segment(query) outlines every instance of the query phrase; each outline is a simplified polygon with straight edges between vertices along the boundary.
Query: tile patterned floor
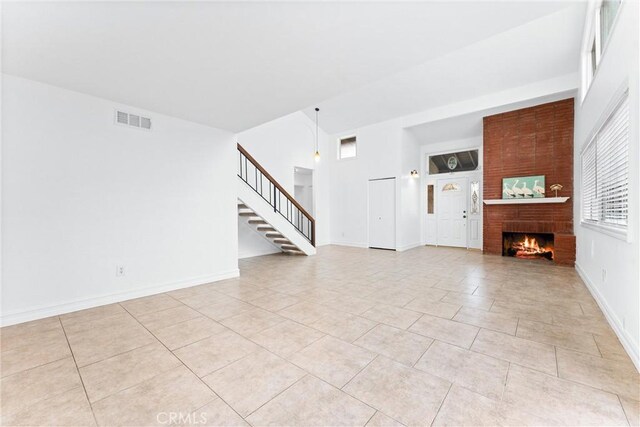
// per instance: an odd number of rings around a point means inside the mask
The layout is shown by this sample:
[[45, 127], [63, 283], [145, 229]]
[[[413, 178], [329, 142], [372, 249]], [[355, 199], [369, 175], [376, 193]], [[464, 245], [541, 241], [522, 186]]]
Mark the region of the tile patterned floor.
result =
[[1, 425], [275, 425], [340, 426], [465, 425], [638, 425], [640, 416], [639, 375], [575, 271], [541, 262], [521, 261], [455, 249], [424, 247], [401, 253], [331, 246], [320, 248], [316, 257], [265, 256], [240, 261], [242, 277], [63, 315], [1, 329]]

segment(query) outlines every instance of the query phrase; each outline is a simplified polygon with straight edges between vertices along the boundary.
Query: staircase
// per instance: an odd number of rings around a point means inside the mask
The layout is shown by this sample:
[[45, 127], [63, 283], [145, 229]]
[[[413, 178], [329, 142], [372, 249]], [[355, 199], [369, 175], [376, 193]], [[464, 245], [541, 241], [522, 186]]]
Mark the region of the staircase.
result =
[[246, 220], [248, 224], [254, 227], [256, 231], [262, 235], [266, 239], [275, 246], [279, 248], [285, 253], [293, 255], [307, 255], [281, 233], [261, 217], [259, 216], [241, 200], [238, 200], [238, 215]]
[[238, 214], [241, 220], [245, 221], [260, 234], [272, 244], [287, 254], [294, 255], [312, 255], [316, 254], [315, 245], [315, 220], [243, 147], [238, 144], [239, 167], [238, 172]]

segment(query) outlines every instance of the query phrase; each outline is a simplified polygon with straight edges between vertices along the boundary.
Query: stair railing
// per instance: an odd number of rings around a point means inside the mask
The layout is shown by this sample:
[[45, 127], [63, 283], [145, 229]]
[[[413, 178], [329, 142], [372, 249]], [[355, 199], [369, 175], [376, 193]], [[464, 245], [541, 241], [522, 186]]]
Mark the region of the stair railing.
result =
[[273, 207], [274, 211], [278, 213], [291, 223], [298, 232], [315, 247], [315, 220], [251, 155], [239, 144], [236, 145], [239, 153], [239, 165], [238, 176], [266, 201]]

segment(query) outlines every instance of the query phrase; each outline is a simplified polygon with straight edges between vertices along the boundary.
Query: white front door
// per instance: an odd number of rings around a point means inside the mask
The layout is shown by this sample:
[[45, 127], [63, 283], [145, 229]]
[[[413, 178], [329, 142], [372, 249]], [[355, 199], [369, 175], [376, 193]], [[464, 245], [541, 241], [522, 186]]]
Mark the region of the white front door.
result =
[[437, 244], [445, 246], [467, 247], [467, 218], [468, 214], [467, 201], [467, 178], [461, 178], [457, 179], [446, 179], [438, 180], [436, 189], [437, 197], [436, 211], [437, 221]]
[[369, 236], [369, 247], [387, 249], [395, 249], [395, 212], [396, 208], [395, 195], [395, 178], [388, 178], [390, 179], [369, 180], [369, 204], [368, 208]]

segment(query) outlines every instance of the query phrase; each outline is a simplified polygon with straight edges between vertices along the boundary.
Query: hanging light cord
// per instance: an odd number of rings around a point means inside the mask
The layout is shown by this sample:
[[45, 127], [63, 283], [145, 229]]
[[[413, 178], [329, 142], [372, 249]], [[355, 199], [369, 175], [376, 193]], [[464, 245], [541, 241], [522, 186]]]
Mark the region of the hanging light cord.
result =
[[319, 108], [316, 107], [315, 110], [316, 125], [315, 146], [315, 152], [314, 157], [316, 162], [320, 161], [319, 145], [318, 147], [319, 141], [318, 142], [319, 128], [319, 119], [318, 121], [319, 113]]
[[316, 133], [315, 137], [316, 153], [319, 151], [318, 148], [318, 129], [319, 125], [318, 124], [318, 120], [319, 108], [316, 107], [315, 109], [316, 117]]

